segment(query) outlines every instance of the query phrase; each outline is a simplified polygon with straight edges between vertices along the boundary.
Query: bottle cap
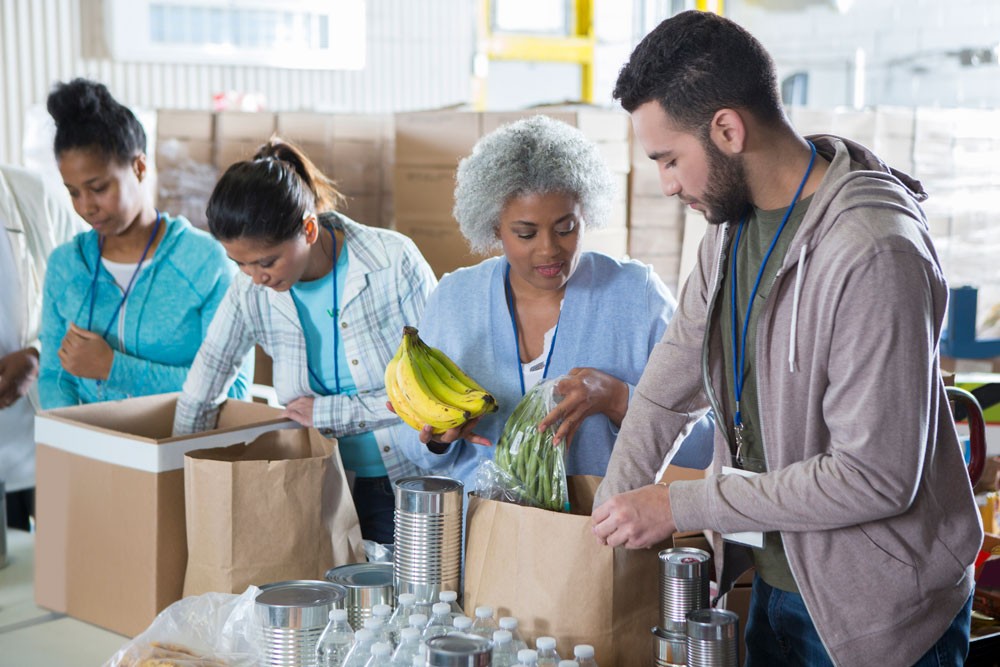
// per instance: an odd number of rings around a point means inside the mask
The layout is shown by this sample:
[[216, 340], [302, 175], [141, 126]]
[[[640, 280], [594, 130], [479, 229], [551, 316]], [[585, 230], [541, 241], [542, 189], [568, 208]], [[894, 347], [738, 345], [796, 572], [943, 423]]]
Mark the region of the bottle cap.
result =
[[516, 618], [509, 616], [499, 618], [499, 624], [500, 628], [507, 630], [512, 630], [518, 628], [518, 622]]
[[374, 633], [369, 629], [362, 628], [355, 632], [355, 642], [371, 642], [374, 638]]
[[391, 656], [393, 648], [391, 644], [383, 642], [378, 642], [373, 645], [371, 653], [371, 656], [383, 658]]
[[547, 636], [541, 636], [536, 639], [536, 649], [540, 651], [541, 650], [548, 650], [555, 649], [557, 643], [555, 638]]
[[412, 641], [418, 639], [420, 636], [420, 630], [414, 627], [406, 627], [401, 629], [399, 633], [401, 640]]
[[457, 592], [445, 590], [439, 592], [439, 599], [441, 602], [445, 602], [449, 603], [457, 601]]
[[495, 644], [502, 644], [507, 643], [512, 641], [512, 635], [509, 631], [505, 630], [496, 630], [493, 634], [493, 640]]
[[557, 667], [579, 667], [577, 661], [573, 660], [560, 660]]
[[520, 662], [533, 663], [537, 661], [537, 651], [530, 649], [522, 649], [518, 651], [517, 658]]
[[594, 658], [595, 652], [594, 647], [591, 645], [582, 644], [574, 646], [574, 656], [578, 658]]
[[449, 614], [451, 609], [450, 605], [446, 602], [437, 602], [432, 607], [432, 613], [435, 615], [440, 615]]
[[390, 616], [392, 612], [392, 606], [385, 604], [377, 604], [372, 607], [372, 612], [373, 616], [382, 618], [386, 618]]
[[408, 618], [408, 622], [409, 626], [417, 628], [422, 629], [427, 625], [428, 621], [428, 617], [424, 614], [417, 613], [419, 614], [411, 614]]
[[335, 621], [340, 622], [347, 621], [348, 617], [348, 613], [346, 609], [334, 608], [329, 613], [329, 619]]
[[492, 618], [493, 616], [493, 608], [488, 606], [478, 606], [475, 610], [475, 614], [477, 618], [483, 619]]
[[412, 605], [416, 603], [416, 595], [411, 593], [401, 593], [398, 597], [398, 601], [400, 606], [407, 606]]
[[453, 620], [453, 625], [456, 629], [465, 630], [469, 629], [472, 624], [472, 619], [468, 617], [464, 616], [456, 616]]

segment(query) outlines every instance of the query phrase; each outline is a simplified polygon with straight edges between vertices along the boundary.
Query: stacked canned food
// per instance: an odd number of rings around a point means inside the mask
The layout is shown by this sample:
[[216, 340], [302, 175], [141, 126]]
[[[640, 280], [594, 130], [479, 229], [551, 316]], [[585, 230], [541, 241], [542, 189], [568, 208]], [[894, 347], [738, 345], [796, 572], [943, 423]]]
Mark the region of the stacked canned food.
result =
[[317, 641], [327, 624], [330, 612], [334, 609], [343, 607], [347, 593], [346, 589], [336, 584], [320, 581], [295, 580], [275, 583], [263, 586], [255, 599], [255, 615], [260, 631], [259, 644], [261, 651], [261, 664], [270, 667], [313, 667], [317, 665], [316, 650]]
[[710, 555], [701, 549], [677, 547], [660, 551], [660, 618], [659, 625], [653, 628], [654, 642], [654, 664], [658, 667], [736, 667], [738, 617], [731, 612], [710, 609], [709, 590]]

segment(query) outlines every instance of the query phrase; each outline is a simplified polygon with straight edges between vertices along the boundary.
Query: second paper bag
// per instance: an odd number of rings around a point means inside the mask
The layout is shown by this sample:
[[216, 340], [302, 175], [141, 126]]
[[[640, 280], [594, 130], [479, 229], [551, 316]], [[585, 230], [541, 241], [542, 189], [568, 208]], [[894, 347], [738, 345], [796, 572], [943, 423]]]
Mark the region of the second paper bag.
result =
[[270, 432], [248, 444], [193, 452], [185, 456], [185, 493], [188, 557], [184, 588], [184, 596], [213, 592], [240, 593], [250, 586], [297, 579], [322, 579], [327, 568], [365, 560], [358, 519], [335, 439], [330, 441], [314, 429], [295, 429]]
[[595, 491], [602, 478], [587, 476], [570, 476], [569, 481], [571, 513], [556, 512], [471, 497], [468, 508], [464, 598], [464, 607], [471, 610], [480, 605], [494, 606], [500, 616], [515, 616], [519, 621], [519, 630], [531, 646], [539, 635], [556, 637], [560, 656], [571, 656], [575, 644], [594, 645], [597, 663], [611, 665], [643, 665], [652, 657], [653, 641], [651, 629], [658, 621], [658, 551], [669, 547], [668, 542], [643, 551], [599, 546], [591, 530], [590, 515]]

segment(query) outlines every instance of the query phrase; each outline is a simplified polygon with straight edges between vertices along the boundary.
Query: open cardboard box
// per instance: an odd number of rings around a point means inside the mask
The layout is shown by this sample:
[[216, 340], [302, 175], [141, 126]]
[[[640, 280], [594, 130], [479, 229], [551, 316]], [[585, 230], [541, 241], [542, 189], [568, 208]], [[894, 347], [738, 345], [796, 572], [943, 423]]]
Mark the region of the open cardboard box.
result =
[[282, 428], [297, 428], [299, 424], [280, 418], [280, 411], [260, 404], [230, 400], [221, 407], [217, 430], [173, 438], [171, 434], [177, 393], [49, 410], [36, 416], [37, 463], [35, 577], [35, 600], [38, 605], [132, 637], [146, 628], [158, 612], [182, 596], [187, 557], [184, 493], [184, 454], [190, 451], [247, 442], [266, 432]]

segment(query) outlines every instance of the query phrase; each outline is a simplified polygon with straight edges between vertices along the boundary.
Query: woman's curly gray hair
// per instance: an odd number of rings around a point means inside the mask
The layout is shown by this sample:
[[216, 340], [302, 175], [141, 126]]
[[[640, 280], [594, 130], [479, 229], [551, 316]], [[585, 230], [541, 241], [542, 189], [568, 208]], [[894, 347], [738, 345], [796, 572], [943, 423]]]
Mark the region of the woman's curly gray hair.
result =
[[501, 127], [480, 139], [475, 146], [471, 155], [461, 160], [458, 169], [453, 212], [462, 233], [474, 251], [487, 254], [501, 248], [497, 232], [502, 210], [511, 199], [524, 195], [557, 192], [575, 197], [581, 206], [585, 227], [598, 228], [607, 225], [615, 192], [615, 182], [597, 147], [576, 128], [547, 116], [537, 115]]

